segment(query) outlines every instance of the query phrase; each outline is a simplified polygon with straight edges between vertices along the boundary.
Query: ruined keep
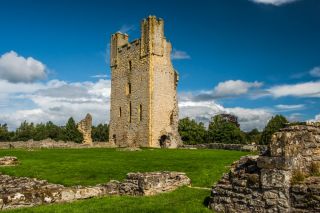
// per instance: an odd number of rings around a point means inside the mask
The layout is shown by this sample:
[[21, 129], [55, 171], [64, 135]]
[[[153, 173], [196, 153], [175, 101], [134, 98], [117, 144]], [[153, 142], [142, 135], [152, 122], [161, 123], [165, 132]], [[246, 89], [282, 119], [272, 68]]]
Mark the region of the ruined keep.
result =
[[178, 115], [177, 92], [178, 74], [174, 69], [171, 62], [171, 43], [167, 41], [164, 35], [164, 21], [153, 16], [151, 16], [141, 21], [141, 38], [130, 42], [127, 34], [117, 32], [111, 36], [111, 104], [109, 141], [120, 147], [136, 146], [147, 147], [162, 147], [175, 148], [181, 144], [181, 140], [178, 131]]
[[285, 128], [273, 135], [269, 146], [267, 152], [259, 156], [247, 156], [242, 158], [233, 164], [229, 173], [224, 175], [220, 181], [213, 187], [210, 200], [209, 205], [215, 212], [313, 212], [320, 212], [320, 128], [314, 125], [298, 125]]

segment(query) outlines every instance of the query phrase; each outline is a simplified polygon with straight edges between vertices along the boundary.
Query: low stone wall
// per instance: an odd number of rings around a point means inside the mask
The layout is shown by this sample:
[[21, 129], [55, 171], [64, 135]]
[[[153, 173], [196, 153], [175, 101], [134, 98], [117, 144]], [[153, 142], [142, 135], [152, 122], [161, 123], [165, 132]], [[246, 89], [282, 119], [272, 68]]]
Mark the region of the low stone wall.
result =
[[[242, 158], [233, 164], [229, 173], [224, 175], [222, 179], [213, 187], [210, 200], [209, 207], [218, 212], [302, 212], [320, 212], [320, 194], [319, 177], [311, 177], [314, 172], [314, 165], [319, 165], [320, 161], [320, 128], [302, 125], [285, 128], [273, 135], [270, 146], [265, 154], [260, 156], [247, 156]], [[303, 180], [303, 176], [310, 177], [305, 180]], [[302, 177], [298, 178], [298, 174]]]
[[31, 140], [27, 141], [7, 142], [0, 142], [0, 149], [10, 149], [14, 148], [23, 149], [29, 149], [50, 148], [76, 148], [74, 149], [81, 148], [111, 148], [116, 147], [112, 144], [107, 142], [94, 142], [91, 144], [81, 144], [73, 142], [56, 141], [49, 139], [45, 139], [47, 140], [35, 141]]
[[188, 145], [184, 145], [180, 148], [186, 148], [193, 149], [191, 148], [202, 149], [220, 149], [229, 150], [244, 151], [253, 152], [260, 151], [266, 149], [266, 146], [260, 145], [255, 145], [237, 144], [232, 144], [214, 143], [207, 143], [209, 144], [204, 144]]
[[17, 158], [18, 157], [10, 156], [3, 156], [5, 157], [1, 157], [0, 160], [0, 167], [3, 166], [14, 166], [18, 164], [19, 162]]
[[184, 173], [176, 172], [150, 172], [148, 173], [131, 173], [127, 174], [127, 178], [122, 182], [116, 181], [111, 181], [105, 184], [99, 184], [95, 186], [83, 187], [85, 186], [65, 187], [62, 185], [49, 183], [46, 181], [23, 177], [14, 177], [0, 174], [0, 209], [4, 210], [23, 207], [29, 207], [43, 204], [69, 202], [76, 200], [102, 196], [120, 195], [143, 196], [155, 195], [157, 194], [174, 190], [181, 186], [190, 185], [190, 180]]

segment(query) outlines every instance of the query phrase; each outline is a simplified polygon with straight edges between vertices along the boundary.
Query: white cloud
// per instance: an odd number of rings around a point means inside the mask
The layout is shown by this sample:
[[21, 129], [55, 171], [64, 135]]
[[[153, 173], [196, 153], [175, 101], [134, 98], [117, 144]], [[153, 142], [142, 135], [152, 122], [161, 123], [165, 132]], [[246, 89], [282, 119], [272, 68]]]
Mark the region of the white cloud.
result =
[[295, 84], [287, 85], [289, 84], [283, 85], [275, 86], [268, 89], [266, 90], [270, 93], [269, 94], [277, 98], [282, 97], [288, 96], [301, 97], [320, 97], [320, 81], [315, 81], [317, 82], [308, 82]]
[[238, 107], [230, 108], [226, 108], [221, 105], [216, 103], [213, 101], [201, 101], [197, 102], [189, 101], [180, 101], [179, 104], [180, 114], [180, 118], [187, 117], [193, 118], [199, 122], [201, 121], [207, 125], [212, 117], [218, 114], [225, 113], [229, 113], [237, 116], [240, 124], [240, 128], [245, 131], [248, 131], [254, 128], [263, 129], [268, 121], [272, 117], [273, 113], [270, 110], [261, 108], [251, 109]]
[[276, 6], [279, 6], [284, 4], [291, 3], [299, 0], [249, 0], [256, 3], [269, 4]]
[[106, 74], [100, 74], [91, 76], [89, 77], [93, 78], [106, 78], [110, 77]]
[[[101, 123], [105, 123], [109, 121], [110, 97], [110, 91], [111, 85], [109, 80], [100, 79], [96, 82], [81, 82], [69, 83], [57, 80], [53, 80], [46, 83], [31, 83], [27, 84], [21, 83], [17, 84], [6, 82], [6, 85], [8, 93], [3, 92], [3, 99], [7, 105], [0, 106], [0, 123], [8, 123], [9, 128], [13, 129], [20, 125], [24, 120], [35, 123], [46, 122], [50, 120], [59, 125], [64, 125], [67, 119], [71, 116], [75, 118], [78, 121], [84, 117], [86, 113], [90, 113], [93, 116], [94, 124]], [[20, 90], [18, 85], [23, 86]], [[19, 104], [22, 101], [24, 101], [23, 105]], [[3, 82], [0, 82], [1, 87]]]
[[36, 80], [43, 79], [46, 77], [46, 66], [41, 62], [31, 57], [25, 58], [21, 56], [19, 56], [16, 52], [12, 51], [9, 52], [4, 54], [0, 57], [0, 79], [6, 80], [10, 82], [32, 82]]
[[294, 110], [298, 110], [303, 108], [306, 106], [303, 104], [292, 105], [278, 104], [280, 105], [276, 105], [275, 107], [281, 110], [290, 111]]
[[249, 91], [250, 88], [258, 88], [262, 86], [263, 84], [260, 82], [254, 81], [256, 82], [247, 82], [240, 80], [227, 80], [229, 81], [221, 82], [214, 88], [213, 94], [218, 97], [232, 96], [236, 96], [240, 95], [245, 94]]
[[123, 24], [119, 30], [120, 32], [125, 33], [129, 33], [131, 31], [135, 30], [135, 26], [134, 25], [130, 25], [124, 24], [124, 26]]
[[174, 49], [173, 50], [171, 56], [172, 59], [175, 60], [190, 59], [191, 57], [187, 52]]
[[314, 115], [316, 116], [312, 119], [311, 119], [307, 121], [316, 122], [320, 122], [320, 114], [316, 114], [318, 115]]
[[313, 69], [309, 71], [309, 74], [314, 77], [320, 77], [320, 67], [314, 67]]

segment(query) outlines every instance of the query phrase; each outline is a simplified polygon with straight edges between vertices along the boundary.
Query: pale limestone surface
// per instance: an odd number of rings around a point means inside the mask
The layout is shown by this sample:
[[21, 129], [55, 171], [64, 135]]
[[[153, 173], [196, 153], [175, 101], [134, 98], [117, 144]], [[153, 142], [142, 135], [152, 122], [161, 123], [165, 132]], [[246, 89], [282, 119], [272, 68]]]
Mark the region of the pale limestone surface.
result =
[[[320, 128], [315, 126], [301, 125], [286, 127], [273, 135], [267, 151], [264, 155], [243, 157], [232, 165], [229, 173], [224, 175], [220, 181], [213, 187], [210, 200], [209, 205], [215, 212], [264, 212], [269, 213], [288, 212], [320, 212], [320, 177], [313, 177], [313, 165], [320, 165]], [[297, 182], [292, 181], [298, 170], [309, 177], [303, 181]]]
[[67, 187], [57, 184], [49, 183], [45, 180], [39, 180], [34, 178], [20, 177], [14, 177], [0, 174], [0, 211], [3, 210], [25, 207], [29, 207], [46, 204], [70, 202], [81, 199], [86, 199], [96, 197], [118, 195], [141, 196], [146, 196], [155, 195], [160, 193], [169, 192], [174, 190], [181, 186], [190, 185], [191, 181], [184, 173], [178, 172], [170, 172], [165, 171], [161, 172], [131, 173], [127, 173], [127, 178], [122, 182], [113, 180], [106, 183], [93, 186], [79, 186]]
[[78, 123], [77, 128], [82, 134], [83, 136], [83, 144], [85, 144], [92, 145], [93, 141], [92, 140], [91, 134], [92, 128], [92, 116], [88, 113], [85, 118]]
[[178, 131], [178, 113], [177, 94], [176, 90], [178, 79], [178, 74], [174, 69], [171, 62], [171, 44], [166, 39], [164, 35], [164, 21], [153, 16], [150, 16], [141, 22], [141, 38], [130, 42], [127, 34], [117, 32], [111, 36], [111, 104], [109, 141], [121, 147], [135, 146], [148, 147], [165, 147], [174, 148], [182, 144]]

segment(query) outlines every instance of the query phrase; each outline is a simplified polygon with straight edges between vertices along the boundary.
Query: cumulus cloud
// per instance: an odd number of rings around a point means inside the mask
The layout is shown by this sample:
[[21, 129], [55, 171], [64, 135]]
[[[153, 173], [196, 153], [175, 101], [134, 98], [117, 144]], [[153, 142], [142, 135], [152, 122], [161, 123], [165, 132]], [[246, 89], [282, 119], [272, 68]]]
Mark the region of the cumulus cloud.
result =
[[319, 81], [313, 82], [314, 81], [310, 82], [301, 83], [293, 84], [288, 84], [275, 86], [268, 89], [266, 90], [270, 93], [269, 94], [277, 98], [282, 97], [288, 96], [301, 97], [320, 97], [320, 83]]
[[270, 4], [275, 6], [279, 6], [285, 4], [295, 2], [299, 0], [249, 0], [256, 3], [266, 4]]
[[221, 82], [214, 88], [213, 94], [218, 97], [235, 96], [245, 94], [252, 88], [258, 88], [262, 86], [263, 84], [260, 82], [254, 81], [256, 82], [247, 82], [240, 80], [227, 80], [229, 81]]
[[175, 60], [190, 59], [191, 57], [187, 52], [179, 50], [173, 49], [171, 56], [172, 59]]
[[6, 80], [10, 82], [33, 82], [40, 79], [44, 79], [46, 76], [46, 66], [41, 62], [31, 57], [24, 58], [23, 56], [19, 56], [16, 52], [12, 51], [9, 52], [4, 54], [0, 57], [0, 79]]
[[309, 74], [314, 77], [320, 77], [320, 67], [315, 67], [309, 71]]
[[213, 101], [202, 101], [198, 102], [188, 101], [179, 101], [180, 116], [181, 118], [185, 117], [189, 117], [194, 119], [200, 122], [200, 121], [207, 125], [212, 117], [218, 114], [224, 113], [228, 113], [237, 116], [240, 124], [241, 129], [245, 131], [249, 131], [255, 128], [262, 130], [266, 124], [273, 114], [270, 110], [261, 108], [254, 109], [237, 107], [231, 108], [226, 108], [219, 104]]
[[[31, 83], [27, 84], [23, 83], [19, 83], [20, 86], [24, 86], [26, 89], [20, 89], [15, 83], [6, 82], [6, 87], [10, 88], [7, 93], [3, 92], [4, 96], [2, 98], [7, 101], [7, 105], [0, 106], [0, 123], [8, 123], [9, 128], [13, 129], [20, 125], [24, 120], [35, 123], [46, 122], [50, 120], [59, 125], [64, 125], [67, 119], [71, 116], [75, 118], [78, 121], [84, 117], [89, 112], [93, 117], [95, 124], [100, 123], [105, 123], [109, 121], [110, 97], [110, 91], [111, 85], [110, 80], [101, 79], [96, 82], [80, 82], [70, 83], [58, 80], [54, 80], [44, 83]], [[22, 101], [24, 101], [23, 105], [17, 103]]]

